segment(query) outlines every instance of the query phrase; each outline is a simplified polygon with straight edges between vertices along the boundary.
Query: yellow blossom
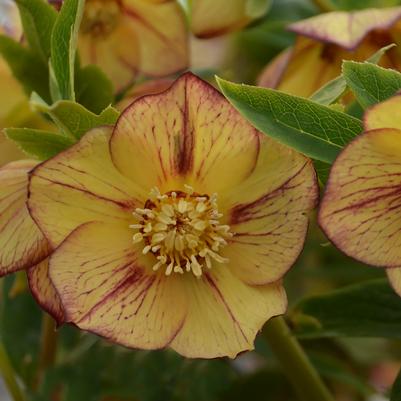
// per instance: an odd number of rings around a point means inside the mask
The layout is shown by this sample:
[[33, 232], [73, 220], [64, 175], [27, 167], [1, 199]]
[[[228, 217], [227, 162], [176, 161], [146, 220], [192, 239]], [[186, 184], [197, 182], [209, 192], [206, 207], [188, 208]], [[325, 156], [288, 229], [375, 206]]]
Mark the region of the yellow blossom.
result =
[[78, 44], [81, 58], [84, 64], [98, 64], [112, 80], [118, 90], [132, 82], [138, 73], [154, 77], [164, 76], [185, 69], [188, 65], [188, 38], [184, 15], [182, 10], [176, 1], [172, 0], [87, 0], [84, 11]]
[[192, 74], [185, 74], [163, 93], [140, 98], [124, 111], [115, 127], [98, 128], [88, 132], [78, 144], [36, 167], [30, 175], [29, 211], [54, 250], [49, 260], [49, 275], [61, 299], [66, 321], [126, 346], [147, 349], [155, 349], [168, 346], [188, 357], [234, 357], [240, 352], [253, 348], [254, 338], [267, 319], [285, 313], [287, 297], [280, 281], [302, 250], [308, 223], [307, 213], [314, 207], [317, 196], [316, 176], [310, 160], [257, 131], [212, 87]]
[[[271, 87], [299, 96], [308, 97], [328, 82], [341, 74], [342, 61], [350, 59], [363, 62], [381, 48], [392, 43], [400, 44], [401, 30], [401, 7], [381, 9], [369, 9], [351, 12], [339, 11], [324, 14], [291, 24], [288, 29], [298, 34], [295, 46], [282, 53], [267, 66], [260, 77], [259, 82], [260, 86]], [[388, 51], [382, 58], [381, 66], [401, 70], [401, 58], [400, 49], [396, 47]]]
[[366, 112], [364, 120], [365, 132], [352, 141], [342, 152], [333, 165], [324, 197], [321, 204], [319, 214], [319, 222], [326, 234], [336, 246], [349, 256], [368, 264], [386, 268], [390, 281], [401, 296], [401, 269], [397, 268], [400, 264], [401, 252], [401, 222], [400, 218], [401, 200], [401, 120], [399, 111], [401, 107], [401, 96], [397, 96], [374, 106]]

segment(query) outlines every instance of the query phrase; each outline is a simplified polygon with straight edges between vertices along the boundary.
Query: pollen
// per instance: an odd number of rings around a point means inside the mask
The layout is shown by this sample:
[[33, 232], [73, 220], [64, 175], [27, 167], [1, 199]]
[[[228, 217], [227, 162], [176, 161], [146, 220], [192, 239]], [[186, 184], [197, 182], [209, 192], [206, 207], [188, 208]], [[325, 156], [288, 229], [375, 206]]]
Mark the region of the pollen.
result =
[[137, 208], [133, 214], [138, 223], [129, 226], [136, 231], [133, 236], [133, 243], [143, 243], [143, 254], [152, 253], [155, 257], [156, 261], [153, 267], [154, 272], [162, 268], [167, 276], [176, 273], [183, 274], [191, 271], [196, 277], [200, 277], [205, 269], [212, 269], [213, 262], [222, 263], [227, 263], [228, 259], [219, 255], [221, 250], [232, 236], [229, 225], [220, 224], [220, 220], [223, 215], [218, 210], [216, 193], [210, 196], [197, 194], [191, 186], [185, 186], [185, 191], [173, 191], [161, 194], [158, 188], [151, 189], [150, 195], [143, 208]]

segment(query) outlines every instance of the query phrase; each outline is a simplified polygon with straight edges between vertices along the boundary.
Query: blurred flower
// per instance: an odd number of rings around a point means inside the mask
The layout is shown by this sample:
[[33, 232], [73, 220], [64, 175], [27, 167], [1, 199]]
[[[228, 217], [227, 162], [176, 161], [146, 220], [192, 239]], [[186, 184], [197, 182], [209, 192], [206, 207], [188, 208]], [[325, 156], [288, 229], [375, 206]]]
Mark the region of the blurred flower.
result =
[[[382, 9], [369, 9], [361, 11], [347, 12], [333, 12], [324, 14], [295, 23], [289, 26], [290, 30], [298, 34], [294, 47], [283, 52], [266, 67], [259, 79], [259, 86], [272, 87], [298, 96], [309, 97], [323, 85], [341, 74], [342, 61], [349, 59], [360, 61], [366, 60], [381, 48], [392, 43], [401, 44], [401, 7]], [[396, 47], [390, 50], [383, 56], [380, 64], [385, 67], [401, 70], [401, 58], [400, 49]]]
[[[0, 80], [1, 84], [0, 99], [0, 130], [6, 126], [8, 117], [19, 108], [24, 101], [25, 96], [21, 87], [17, 80], [13, 76], [7, 64], [0, 55]], [[17, 7], [13, 1], [9, 0], [0, 0], [0, 34], [7, 35], [19, 40], [22, 34], [22, 30]], [[14, 143], [7, 140], [1, 132], [0, 134], [0, 166], [8, 162], [22, 157], [22, 153]]]
[[269, 7], [269, 2], [265, 0], [258, 1], [250, 0], [232, 0], [228, 3], [224, 0], [192, 0], [190, 9], [191, 19], [191, 24], [192, 32], [197, 36], [201, 38], [208, 38], [225, 34], [242, 28], [249, 24], [254, 19], [263, 16]]
[[62, 312], [58, 298], [47, 274], [47, 257], [50, 251], [47, 241], [30, 216], [26, 203], [28, 192], [28, 174], [39, 162], [32, 160], [20, 160], [8, 164], [0, 169], [0, 277], [21, 270], [28, 270], [28, 282], [39, 303], [47, 310], [60, 322], [62, 318]]
[[40, 165], [31, 173], [29, 206], [31, 214], [54, 250], [49, 262], [50, 277], [60, 296], [67, 321], [126, 346], [147, 349], [155, 349], [167, 346], [188, 357], [236, 356], [239, 352], [253, 348], [254, 337], [267, 319], [286, 312], [286, 296], [280, 280], [294, 262], [303, 246], [307, 228], [307, 214], [315, 205], [317, 194], [316, 178], [311, 162], [303, 156], [275, 142], [249, 125], [214, 88], [191, 74], [185, 74], [168, 90], [161, 94], [142, 97], [123, 112], [115, 127], [98, 128], [86, 134], [78, 144]]
[[319, 214], [319, 222], [329, 239], [346, 254], [367, 264], [388, 268], [387, 273], [394, 288], [401, 296], [401, 269], [395, 267], [400, 266], [401, 254], [401, 120], [400, 112], [401, 108], [401, 96], [398, 95], [382, 103], [376, 105], [366, 112], [364, 120], [365, 132], [353, 140], [341, 153], [333, 165], [330, 174], [324, 197], [321, 203]]
[[118, 90], [133, 82], [138, 73], [154, 77], [158, 77], [168, 75], [184, 69], [188, 66], [188, 37], [184, 14], [177, 2], [172, 0], [87, 0], [81, 26], [81, 34], [79, 40], [79, 49], [81, 58], [84, 64], [98, 64], [112, 80]]

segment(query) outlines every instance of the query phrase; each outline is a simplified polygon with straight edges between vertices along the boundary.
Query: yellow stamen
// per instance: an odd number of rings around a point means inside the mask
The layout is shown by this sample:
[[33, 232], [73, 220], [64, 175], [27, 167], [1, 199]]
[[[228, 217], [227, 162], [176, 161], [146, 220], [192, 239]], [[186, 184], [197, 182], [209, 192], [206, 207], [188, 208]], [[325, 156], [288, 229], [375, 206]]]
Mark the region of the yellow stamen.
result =
[[132, 214], [139, 222], [129, 226], [138, 232], [133, 235], [134, 243], [144, 242], [143, 254], [154, 254], [157, 260], [152, 269], [156, 271], [163, 267], [167, 277], [173, 273], [184, 274], [184, 272], [191, 272], [198, 278], [202, 276], [203, 269], [212, 269], [212, 262], [227, 263], [229, 259], [222, 257], [219, 253], [222, 247], [227, 246], [227, 240], [232, 237], [229, 226], [220, 224], [218, 219], [223, 216], [217, 211], [217, 194], [210, 196], [196, 194], [193, 188], [186, 185], [185, 192], [179, 191], [173, 191], [162, 195], [158, 188], [153, 188], [144, 208], [137, 208]]

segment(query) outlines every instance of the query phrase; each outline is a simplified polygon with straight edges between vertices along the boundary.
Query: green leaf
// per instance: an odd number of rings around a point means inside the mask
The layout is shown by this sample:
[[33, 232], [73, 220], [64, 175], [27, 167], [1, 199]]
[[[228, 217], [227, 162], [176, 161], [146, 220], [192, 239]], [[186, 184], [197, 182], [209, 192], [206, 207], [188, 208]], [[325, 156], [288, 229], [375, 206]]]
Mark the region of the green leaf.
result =
[[389, 98], [397, 93], [401, 88], [401, 73], [391, 69], [385, 69], [370, 63], [361, 63], [350, 61], [345, 61], [343, 64], [343, 74], [348, 86], [350, 87], [356, 98], [362, 107], [366, 108]]
[[327, 106], [333, 103], [339, 99], [343, 95], [347, 88], [346, 81], [342, 75], [330, 81], [313, 94], [309, 99], [313, 101], [322, 105], [326, 105]]
[[0, 52], [6, 61], [16, 79], [20, 81], [27, 95], [29, 95], [34, 91], [47, 101], [50, 97], [48, 86], [48, 74], [47, 67], [38, 56], [34, 54], [31, 50], [26, 48], [21, 44], [6, 36], [0, 34]]
[[24, 35], [32, 49], [41, 56], [42, 60], [47, 64], [50, 54], [51, 33], [58, 14], [49, 3], [44, 0], [15, 0], [19, 10], [24, 30]]
[[50, 158], [74, 144], [72, 139], [60, 134], [41, 130], [25, 128], [7, 128], [5, 131], [7, 137], [17, 143], [21, 149], [29, 155], [37, 158], [41, 160], [45, 160]]
[[343, 336], [358, 337], [380, 337], [401, 339], [401, 299], [390, 286], [387, 279], [380, 279], [367, 281], [363, 283], [346, 287], [321, 296], [315, 296], [302, 300], [295, 309], [292, 315], [296, 334], [301, 337], [339, 337]]
[[61, 98], [68, 100], [75, 100], [74, 83], [74, 71], [78, 32], [83, 13], [84, 4], [84, 0], [65, 0], [59, 14], [53, 29], [51, 41], [51, 68], [58, 86]]
[[[335, 102], [344, 94], [348, 87], [345, 79], [343, 75], [340, 76], [330, 81], [321, 88], [316, 91], [309, 99], [323, 105], [329, 105]], [[376, 52], [369, 58], [365, 61], [375, 64], [379, 62], [382, 57], [387, 51], [395, 46], [395, 44], [391, 44], [380, 49]]]
[[390, 401], [401, 401], [401, 370], [400, 370], [394, 383], [391, 392], [391, 396]]
[[272, 6], [273, 2], [272, 0], [247, 0], [245, 7], [245, 9], [246, 15], [253, 19], [259, 18], [264, 16], [269, 11]]
[[91, 112], [81, 105], [72, 101], [62, 100], [55, 103], [51, 106], [48, 105], [33, 95], [31, 99], [31, 104], [35, 110], [48, 114], [63, 132], [76, 140], [78, 140], [88, 131], [96, 127], [106, 125], [114, 125], [119, 117], [119, 113], [117, 110], [110, 106], [98, 115]]
[[217, 78], [218, 83], [223, 93], [236, 109], [258, 129], [280, 142], [312, 158], [328, 163], [332, 163], [342, 148], [346, 144], [362, 131], [363, 127], [361, 121], [345, 114], [308, 100], [270, 89], [236, 84]]
[[76, 79], [76, 95], [77, 101], [91, 111], [97, 114], [101, 112], [114, 101], [114, 89], [112, 83], [99, 67], [93, 65], [89, 65], [78, 71]]

